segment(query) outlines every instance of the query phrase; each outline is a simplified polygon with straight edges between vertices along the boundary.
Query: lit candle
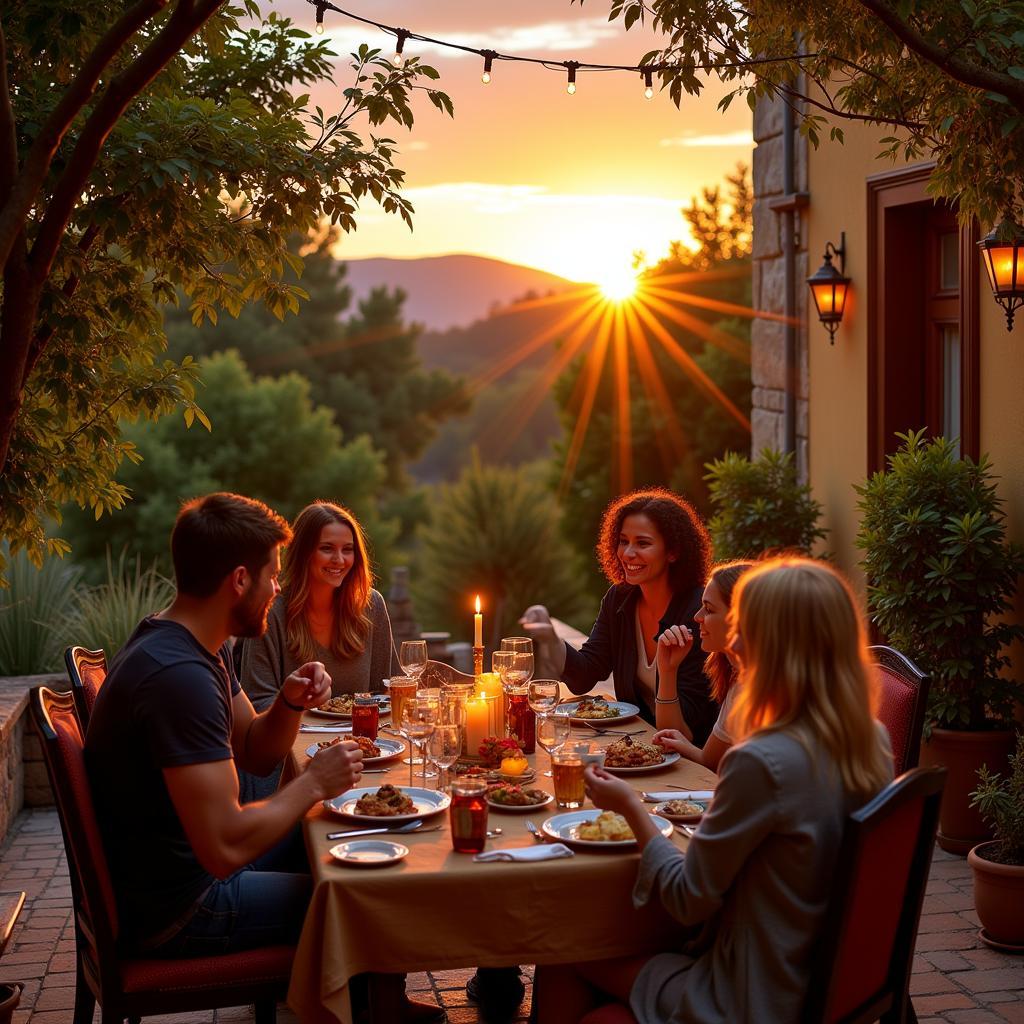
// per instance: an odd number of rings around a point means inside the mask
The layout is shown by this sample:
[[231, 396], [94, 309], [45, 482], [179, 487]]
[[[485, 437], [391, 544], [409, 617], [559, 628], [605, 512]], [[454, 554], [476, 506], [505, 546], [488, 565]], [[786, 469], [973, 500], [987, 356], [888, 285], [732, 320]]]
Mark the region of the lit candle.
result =
[[481, 604], [479, 595], [477, 595], [475, 602], [474, 627], [474, 647], [483, 647], [482, 632], [482, 623]]
[[504, 705], [503, 689], [500, 677], [497, 673], [492, 672], [481, 674], [475, 679], [481, 695], [494, 700], [494, 734], [500, 737], [504, 736], [505, 728]]
[[465, 751], [467, 756], [474, 758], [479, 757], [479, 748], [483, 741], [489, 734], [489, 718], [487, 700], [482, 692], [478, 697], [466, 700]]

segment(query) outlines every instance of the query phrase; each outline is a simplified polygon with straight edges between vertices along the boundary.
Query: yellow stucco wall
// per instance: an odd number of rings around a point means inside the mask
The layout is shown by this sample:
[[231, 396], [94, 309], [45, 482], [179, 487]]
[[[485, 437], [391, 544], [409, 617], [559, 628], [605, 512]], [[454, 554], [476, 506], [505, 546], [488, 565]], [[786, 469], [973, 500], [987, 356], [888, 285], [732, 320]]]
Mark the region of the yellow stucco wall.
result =
[[[892, 169], [892, 162], [876, 160], [878, 131], [847, 125], [845, 146], [823, 142], [819, 150], [809, 149], [808, 181], [811, 201], [803, 219], [808, 233], [809, 266], [812, 272], [819, 267], [826, 240], [838, 244], [840, 232], [846, 231], [846, 274], [852, 278], [852, 291], [832, 348], [826, 331], [810, 310], [804, 310], [809, 324], [809, 476], [815, 496], [824, 506], [824, 524], [830, 532], [824, 547], [835, 553], [838, 563], [859, 581], [855, 542], [858, 520], [853, 484], [865, 480], [867, 461], [867, 312], [868, 308], [867, 177]], [[1001, 308], [995, 302], [979, 261], [976, 266], [980, 277], [980, 419], [981, 451], [990, 454], [1009, 518], [1011, 537], [1024, 544], [1024, 310], [1013, 333], [1007, 333]], [[803, 287], [803, 298], [810, 305], [809, 289]]]

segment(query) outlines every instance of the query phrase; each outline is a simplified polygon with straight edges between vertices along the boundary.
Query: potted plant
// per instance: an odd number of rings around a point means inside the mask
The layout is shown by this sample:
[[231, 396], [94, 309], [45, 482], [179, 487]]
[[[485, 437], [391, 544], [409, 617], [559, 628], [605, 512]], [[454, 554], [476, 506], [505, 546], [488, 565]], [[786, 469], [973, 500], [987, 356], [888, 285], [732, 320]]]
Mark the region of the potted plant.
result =
[[887, 459], [887, 467], [857, 489], [862, 517], [857, 542], [864, 554], [861, 564], [867, 579], [869, 608], [873, 622], [888, 641], [932, 675], [921, 762], [946, 765], [948, 774], [940, 818], [939, 843], [946, 850], [962, 854], [990, 835], [977, 809], [969, 806], [979, 767], [1002, 770], [1013, 747], [1013, 710], [1023, 691], [1019, 683], [1006, 677], [1008, 645], [1024, 636], [1021, 626], [1007, 620], [1024, 562], [1024, 550], [1006, 539], [1005, 518], [988, 459], [959, 458], [954, 443], [943, 438], [925, 439], [923, 430], [899, 435], [901, 447]]
[[1016, 753], [1010, 757], [1009, 770], [1005, 778], [983, 767], [978, 774], [978, 787], [972, 794], [972, 804], [992, 828], [996, 839], [975, 846], [967, 856], [974, 876], [975, 907], [983, 928], [981, 939], [996, 947], [1024, 951], [1024, 734], [1018, 734]]

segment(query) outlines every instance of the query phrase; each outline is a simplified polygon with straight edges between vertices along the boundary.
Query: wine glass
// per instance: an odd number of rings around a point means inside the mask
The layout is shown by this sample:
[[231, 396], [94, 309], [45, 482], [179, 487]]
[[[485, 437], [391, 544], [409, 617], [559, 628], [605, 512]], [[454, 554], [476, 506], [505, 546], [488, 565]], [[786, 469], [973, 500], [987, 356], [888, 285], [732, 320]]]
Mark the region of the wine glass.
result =
[[422, 640], [408, 640], [401, 643], [399, 655], [399, 661], [404, 673], [417, 681], [422, 674], [427, 664], [427, 642]]
[[462, 746], [462, 728], [455, 724], [440, 724], [435, 726], [434, 730], [429, 739], [428, 746], [430, 758], [440, 771], [438, 782], [438, 791], [446, 788], [449, 771], [460, 755]]
[[[553, 754], [567, 742], [570, 736], [571, 722], [568, 716], [548, 714], [538, 717], [536, 725], [536, 740], [549, 754], [553, 761]], [[554, 772], [550, 769], [543, 773], [545, 777], [552, 778]]]
[[558, 704], [560, 692], [560, 684], [558, 680], [534, 680], [529, 683], [528, 696], [530, 708], [539, 716], [545, 715], [554, 711]]
[[501, 650], [528, 653], [533, 654], [533, 642], [532, 638], [526, 637], [506, 637], [501, 640]]
[[533, 675], [534, 669], [534, 656], [532, 652], [520, 651], [513, 651], [511, 659], [511, 665], [503, 679], [503, 683], [507, 682], [510, 687], [523, 687], [529, 682]]
[[[406, 701], [403, 711], [402, 729], [404, 733], [417, 748], [422, 763], [422, 778], [425, 789], [426, 778], [434, 778], [436, 773], [428, 770], [427, 761], [424, 750], [424, 741], [430, 737], [436, 726], [438, 703], [436, 699], [418, 699]], [[410, 781], [408, 785], [413, 786], [413, 764], [410, 762]]]

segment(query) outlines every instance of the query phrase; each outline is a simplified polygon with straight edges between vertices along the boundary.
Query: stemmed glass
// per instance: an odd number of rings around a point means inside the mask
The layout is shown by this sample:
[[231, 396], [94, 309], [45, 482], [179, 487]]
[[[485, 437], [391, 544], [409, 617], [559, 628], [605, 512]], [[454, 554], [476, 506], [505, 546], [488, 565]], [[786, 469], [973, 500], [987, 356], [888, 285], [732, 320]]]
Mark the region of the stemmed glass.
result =
[[[571, 722], [569, 716], [563, 715], [546, 714], [538, 718], [536, 726], [536, 738], [538, 743], [548, 752], [553, 764], [553, 754], [560, 749], [570, 738]], [[549, 770], [543, 773], [545, 777], [552, 778], [554, 773], [549, 766]]]
[[437, 724], [429, 740], [429, 754], [432, 761], [436, 764], [440, 771], [437, 790], [441, 791], [447, 788], [449, 771], [460, 755], [462, 746], [462, 728], [456, 724]]
[[510, 664], [502, 678], [503, 685], [516, 686], [521, 686], [527, 683], [533, 676], [534, 664], [533, 642], [531, 638], [523, 637], [511, 637], [501, 639], [501, 651], [511, 652], [513, 656], [510, 660]]
[[410, 640], [401, 642], [399, 657], [399, 662], [406, 675], [418, 680], [427, 666], [427, 642], [422, 640]]
[[532, 710], [539, 716], [545, 715], [553, 712], [558, 705], [560, 692], [560, 684], [558, 680], [532, 680], [529, 685], [528, 694], [529, 704]]
[[[417, 747], [421, 760], [423, 785], [426, 789], [426, 779], [435, 777], [436, 772], [428, 771], [427, 760], [424, 749], [424, 741], [428, 739], [435, 730], [438, 712], [438, 703], [436, 699], [417, 698], [406, 702], [403, 708], [402, 729], [407, 738]], [[410, 781], [408, 785], [413, 786], [413, 764], [410, 762]]]

